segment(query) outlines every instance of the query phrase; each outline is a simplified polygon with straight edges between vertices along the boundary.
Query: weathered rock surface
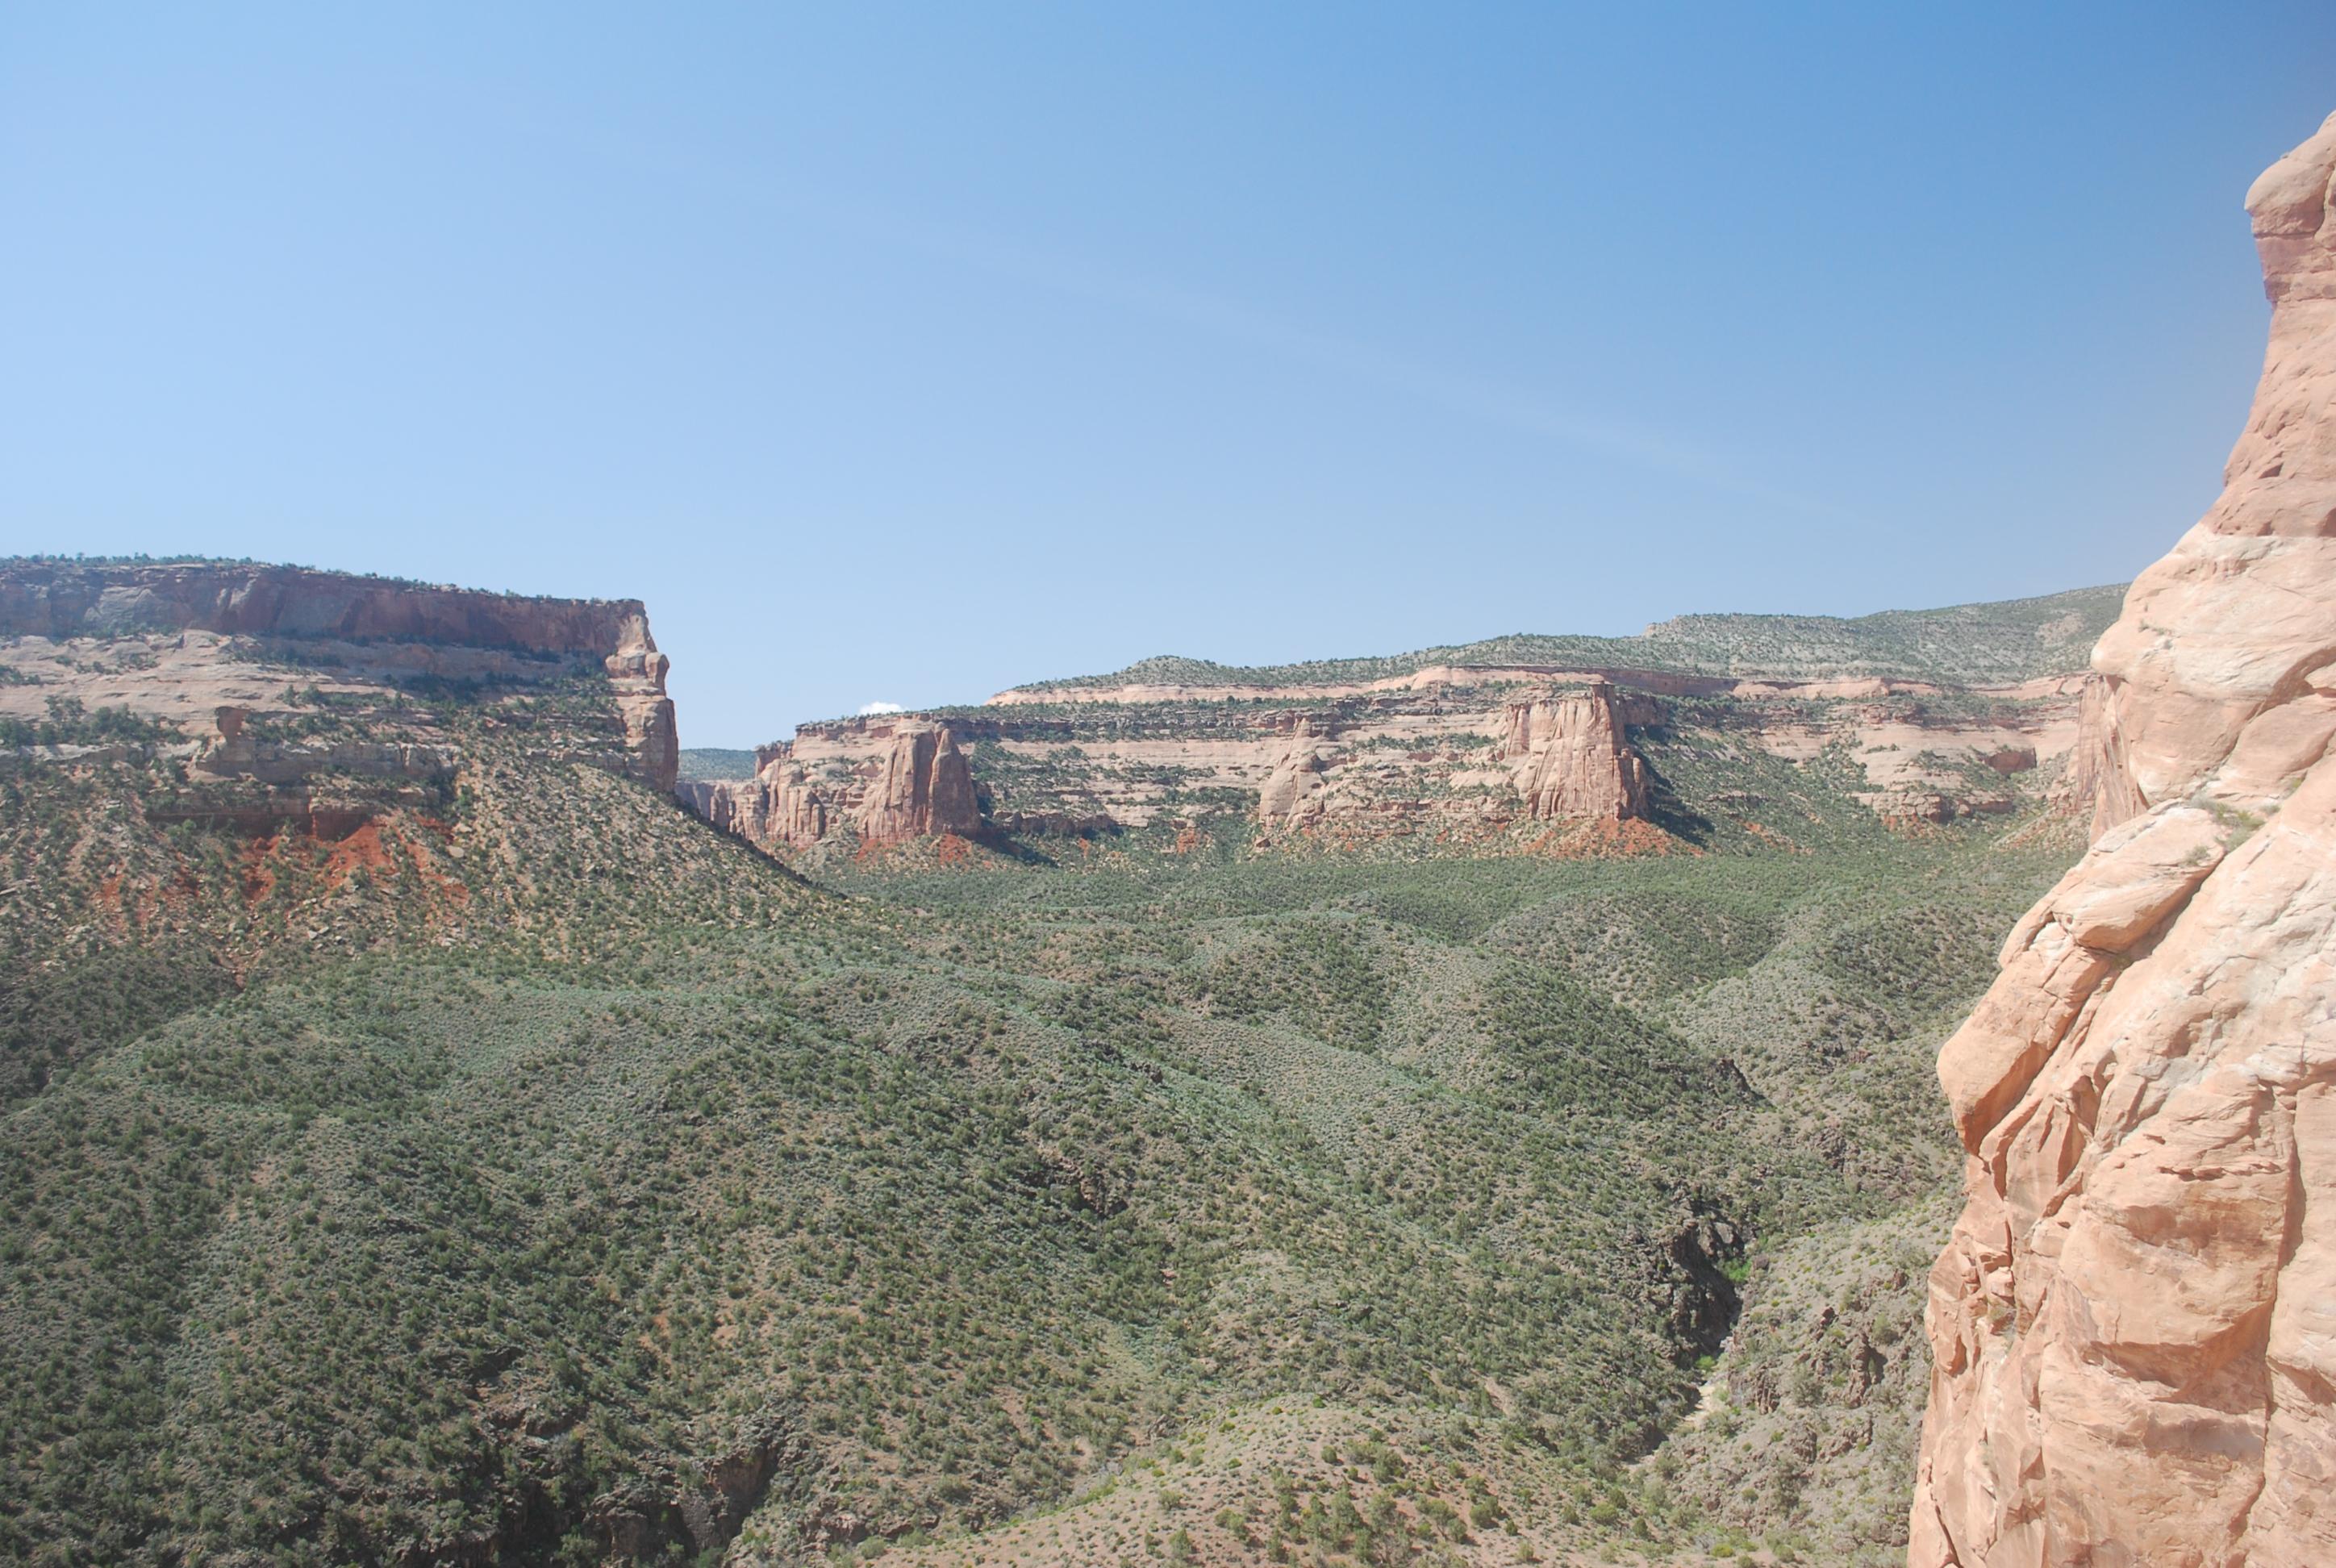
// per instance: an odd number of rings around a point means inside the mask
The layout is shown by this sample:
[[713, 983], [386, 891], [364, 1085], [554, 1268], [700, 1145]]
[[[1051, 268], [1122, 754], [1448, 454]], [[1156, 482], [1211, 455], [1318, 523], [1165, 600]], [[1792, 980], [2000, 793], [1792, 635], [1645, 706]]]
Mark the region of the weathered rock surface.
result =
[[[0, 716], [37, 716], [51, 697], [70, 697], [91, 708], [116, 706], [202, 735], [222, 706], [260, 716], [283, 706], [284, 664], [305, 671], [305, 684], [333, 699], [357, 698], [434, 681], [476, 687], [524, 689], [596, 667], [608, 677], [615, 725], [589, 736], [572, 735], [563, 752], [668, 792], [677, 780], [678, 749], [674, 708], [664, 689], [669, 661], [657, 648], [640, 601], [530, 598], [248, 562], [79, 564], [24, 560], [0, 564], [0, 657], [15, 677], [0, 690]], [[212, 748], [212, 772], [223, 770], [229, 753]], [[406, 736], [437, 751], [442, 736]], [[277, 772], [298, 759], [277, 748]], [[257, 760], [268, 744], [255, 741], [248, 749]]]
[[766, 850], [809, 848], [825, 835], [830, 822], [826, 803], [811, 784], [803, 767], [786, 757], [784, 746], [758, 751], [758, 771], [754, 778], [743, 781], [684, 781], [678, 788], [679, 796], [692, 810], [723, 831], [733, 833]]
[[1319, 817], [1326, 807], [1327, 773], [1337, 758], [1337, 748], [1309, 722], [1302, 722], [1260, 788], [1258, 813], [1261, 823], [1270, 830], [1296, 828]]
[[[903, 723], [944, 724], [963, 751], [994, 833], [1109, 833], [1222, 813], [1246, 795], [1262, 840], [1356, 846], [1403, 837], [1457, 846], [1533, 842], [1536, 817], [1594, 826], [1644, 819], [1657, 779], [1636, 728], [1690, 747], [1754, 750], [1796, 765], [1840, 755], [1864, 777], [1854, 797], [1884, 822], [1912, 829], [2059, 800], [2079, 810], [2061, 764], [2074, 742], [2083, 677], [2077, 673], [1986, 689], [1865, 678], [1805, 682], [1690, 678], [1660, 671], [1581, 672], [1439, 666], [1379, 687], [1126, 691], [1073, 687], [1079, 699], [1046, 706], [1022, 692], [987, 708], [912, 716], [879, 715], [808, 724], [760, 755], [784, 757], [822, 804], [827, 833], [852, 821], [886, 767]], [[693, 809], [770, 847], [804, 848], [801, 832], [784, 839], [746, 827], [771, 811], [743, 781], [707, 780], [682, 789]]]
[[[848, 823], [862, 844], [885, 845], [933, 835], [979, 836], [987, 826], [968, 759], [949, 726], [917, 718], [886, 716], [876, 721], [848, 721], [852, 742], [841, 746], [822, 745], [813, 726], [805, 726], [795, 740], [757, 748], [755, 776], [747, 780], [686, 781], [676, 792], [684, 803], [711, 823], [774, 852], [806, 851]], [[1064, 814], [1053, 820], [1016, 817], [1029, 831], [1081, 832], [1081, 821]]]
[[1584, 818], [1619, 821], [1645, 817], [1651, 780], [1644, 761], [1625, 738], [1625, 725], [1658, 723], [1660, 714], [1650, 702], [1618, 700], [1611, 684], [1597, 680], [1583, 695], [1512, 705], [1505, 713], [1501, 754], [1515, 771], [1520, 790], [1533, 818]]
[[626, 745], [633, 758], [632, 772], [655, 789], [670, 792], [677, 783], [678, 743], [675, 707], [664, 687], [671, 660], [657, 649], [648, 629], [646, 613], [637, 605], [631, 605], [618, 624], [617, 647], [603, 660], [625, 728]]
[[1911, 1524], [1914, 1568], [2122, 1563], [2224, 1568], [2336, 1563], [2336, 118], [2259, 180], [2247, 199], [2273, 312], [2263, 379], [2215, 507], [2130, 589], [2123, 616], [2098, 645], [2072, 779], [2094, 814], [2097, 843], [2011, 933], [1998, 982], [1941, 1056], [1940, 1073], [1971, 1160], [1966, 1208], [1932, 1277], [1928, 1324], [1935, 1364]]
[[582, 600], [510, 595], [291, 567], [230, 562], [88, 564], [23, 560], [0, 570], [0, 636], [36, 636], [57, 641], [76, 637], [114, 637], [134, 631], [197, 629], [239, 637], [435, 643], [551, 655], [614, 654], [634, 635], [646, 637], [646, 615], [638, 600]]
[[882, 768], [856, 813], [856, 824], [863, 842], [881, 844], [945, 833], [969, 836], [979, 833], [982, 825], [978, 798], [967, 760], [948, 727], [937, 724], [906, 723], [895, 729]]

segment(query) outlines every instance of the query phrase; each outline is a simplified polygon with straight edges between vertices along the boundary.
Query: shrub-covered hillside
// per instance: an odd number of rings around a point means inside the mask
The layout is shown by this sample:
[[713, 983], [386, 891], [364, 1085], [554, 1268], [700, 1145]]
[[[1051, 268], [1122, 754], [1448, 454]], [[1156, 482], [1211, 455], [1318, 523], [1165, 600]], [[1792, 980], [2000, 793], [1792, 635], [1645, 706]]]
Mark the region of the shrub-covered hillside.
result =
[[1031, 689], [1137, 685], [1272, 686], [1365, 682], [1406, 676], [1436, 665], [1620, 667], [1754, 678], [1813, 679], [1867, 676], [1961, 685], [2009, 684], [2080, 667], [2090, 647], [2117, 618], [2126, 588], [2118, 583], [2029, 599], [1922, 610], [1891, 610], [1853, 618], [1802, 615], [1697, 614], [1659, 622], [1636, 638], [1519, 633], [1388, 656], [1330, 659], [1278, 666], [1238, 667], [1175, 655], [1155, 656], [1111, 673], [1027, 683]]
[[1867, 823], [1793, 853], [1746, 841], [1652, 862], [1253, 852], [1239, 836], [1126, 835], [1057, 862], [930, 844], [827, 866], [814, 887], [647, 793], [448, 705], [465, 764], [445, 800], [392, 803], [346, 838], [169, 814], [172, 765], [157, 753], [16, 765], [0, 778], [7, 897], [0, 1210], [0, 1557], [43, 1563], [802, 1561], [887, 1550], [968, 1562], [1053, 1543], [1056, 1560], [1510, 1561], [1614, 1541], [1691, 1555], [1747, 1527], [1741, 1506], [1644, 1468], [1690, 1411], [1765, 1259], [1824, 1226], [1887, 1223], [1952, 1168], [1925, 1066], [1942, 1018], [1981, 981], [1991, 939], [2065, 852], [2010, 849], [1975, 827], [1902, 841]]

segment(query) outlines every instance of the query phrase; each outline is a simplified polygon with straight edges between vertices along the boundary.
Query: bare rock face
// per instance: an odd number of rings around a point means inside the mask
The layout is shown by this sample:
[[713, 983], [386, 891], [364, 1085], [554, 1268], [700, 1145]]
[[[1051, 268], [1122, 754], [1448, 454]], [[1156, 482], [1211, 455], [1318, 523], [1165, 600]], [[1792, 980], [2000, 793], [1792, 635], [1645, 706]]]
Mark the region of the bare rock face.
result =
[[142, 672], [117, 689], [92, 688], [87, 697], [175, 718], [222, 706], [250, 706], [227, 655], [253, 647], [328, 666], [352, 685], [392, 685], [414, 677], [529, 685], [597, 661], [609, 677], [623, 747], [596, 743], [574, 755], [666, 792], [675, 788], [679, 759], [674, 710], [664, 688], [669, 660], [657, 650], [640, 601], [568, 599], [502, 594], [297, 568], [234, 562], [85, 563], [17, 560], [0, 565], [0, 640], [38, 639], [37, 646], [119, 642], [148, 633], [180, 634], [160, 672]]
[[982, 829], [978, 803], [968, 764], [947, 726], [910, 722], [896, 727], [881, 771], [861, 803], [855, 824], [864, 843], [882, 844], [943, 833], [973, 836]]
[[1302, 720], [1260, 788], [1259, 814], [1260, 823], [1268, 831], [1297, 829], [1319, 818], [1326, 808], [1329, 782], [1325, 774], [1335, 760], [1335, 746], [1309, 722]]
[[744, 838], [767, 851], [808, 849], [827, 833], [831, 820], [826, 801], [809, 782], [804, 769], [788, 756], [785, 745], [758, 750], [756, 775], [746, 781], [686, 781], [676, 791], [686, 805], [716, 827]]
[[848, 822], [864, 844], [885, 845], [942, 833], [973, 838], [986, 830], [968, 760], [948, 726], [928, 720], [885, 717], [881, 735], [855, 735], [856, 745], [844, 748], [796, 739], [757, 749], [754, 777], [745, 780], [686, 781], [675, 792], [685, 805], [717, 827], [774, 852], [807, 851]]
[[1620, 821], [1645, 817], [1650, 782], [1645, 762], [1625, 738], [1625, 725], [1652, 719], [1642, 705], [1618, 698], [1611, 684], [1595, 680], [1583, 695], [1510, 705], [1504, 715], [1501, 755], [1514, 771], [1519, 790], [1535, 818], [1582, 818]]
[[[1197, 808], [1180, 793], [1251, 796], [1263, 845], [1301, 838], [1348, 850], [1403, 840], [1459, 852], [1542, 846], [1557, 832], [1571, 840], [1651, 846], [1658, 830], [1616, 835], [1601, 830], [1645, 815], [1654, 774], [1638, 730], [1660, 729], [1663, 741], [1747, 748], [1797, 765], [1842, 750], [1868, 784], [1854, 798], [1887, 822], [1914, 831], [2054, 801], [2075, 805], [2067, 768], [2085, 676], [2074, 670], [2000, 687], [1954, 687], [1873, 677], [1815, 681], [1692, 676], [1650, 669], [1439, 666], [1400, 678], [1355, 685], [1045, 688], [1062, 700], [1041, 706], [1029, 691], [1007, 694], [988, 712], [862, 716], [803, 724], [779, 747], [824, 803], [829, 833], [853, 819], [889, 767], [896, 733], [906, 724], [946, 724], [983, 787], [989, 829], [1009, 835], [1139, 832]], [[682, 796], [702, 813], [754, 814], [735, 781], [686, 786]], [[0, 716], [8, 712], [11, 688], [0, 684]]]
[[23, 561], [0, 573], [0, 636], [36, 636], [54, 640], [140, 630], [201, 630], [242, 637], [435, 643], [542, 654], [611, 654], [627, 641], [629, 631], [646, 639], [646, 615], [638, 600], [581, 600], [510, 595], [282, 566], [225, 562], [108, 564]]
[[1914, 1568], [2120, 1563], [2224, 1568], [2336, 1563], [2336, 116], [2259, 180], [2247, 199], [2273, 310], [2264, 377], [2216, 506], [2130, 589], [2123, 616], [2097, 647], [2073, 773], [2094, 813], [2096, 843], [2010, 936], [1999, 980], [1941, 1055], [1940, 1073], [1970, 1159], [1966, 1209], [1932, 1277], [1928, 1324], [1935, 1364], [1910, 1531]]
[[649, 632], [646, 613], [635, 606], [619, 621], [618, 647], [603, 661], [614, 691], [636, 776], [660, 792], [672, 792], [677, 780], [678, 745], [674, 702], [666, 695], [666, 677], [671, 660], [658, 650]]

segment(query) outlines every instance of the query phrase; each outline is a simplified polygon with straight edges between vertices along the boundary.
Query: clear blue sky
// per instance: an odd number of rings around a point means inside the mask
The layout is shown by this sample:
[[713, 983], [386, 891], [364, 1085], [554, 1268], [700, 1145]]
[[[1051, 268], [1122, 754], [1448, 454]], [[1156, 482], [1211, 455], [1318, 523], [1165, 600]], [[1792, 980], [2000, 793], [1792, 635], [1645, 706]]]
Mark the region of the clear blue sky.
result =
[[933, 704], [1171, 650], [1243, 663], [1386, 651], [1516, 630], [1621, 632], [1689, 609], [1861, 611], [2039, 593], [2131, 575], [2210, 502], [2259, 365], [2264, 310], [2239, 200], [2250, 178], [2336, 108], [2336, 5], [1368, 6], [9, 6], [0, 23], [0, 551], [217, 552], [543, 592], [644, 597], [675, 668], [686, 744], [744, 745], [873, 699]]

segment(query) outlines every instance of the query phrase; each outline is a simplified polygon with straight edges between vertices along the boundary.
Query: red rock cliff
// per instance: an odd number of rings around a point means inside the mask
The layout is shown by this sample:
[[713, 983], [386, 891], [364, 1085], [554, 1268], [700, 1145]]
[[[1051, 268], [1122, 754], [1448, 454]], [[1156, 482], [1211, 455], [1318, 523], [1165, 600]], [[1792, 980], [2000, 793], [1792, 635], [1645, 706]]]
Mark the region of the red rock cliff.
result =
[[1534, 817], [1629, 820], [1646, 816], [1650, 780], [1645, 762], [1625, 739], [1625, 724], [1650, 721], [1654, 716], [1647, 705], [1618, 698], [1611, 685], [1597, 680], [1581, 696], [1514, 704], [1506, 710], [1501, 755], [1519, 766], [1518, 785]]
[[2336, 1563], [2336, 116], [2261, 178], [2247, 198], [2273, 311], [2263, 378], [2217, 504], [2129, 593], [2123, 617], [2098, 644], [2077, 761], [2098, 842], [2012, 932], [1997, 983], [1942, 1053], [1939, 1071], [1970, 1157], [1967, 1207], [1932, 1278], [1928, 1326], [1935, 1362], [1911, 1525], [1914, 1567], [2049, 1564], [2293, 1565]]
[[0, 636], [105, 636], [134, 629], [201, 629], [234, 636], [403, 640], [446, 643], [546, 654], [614, 654], [625, 641], [628, 622], [647, 622], [638, 600], [580, 600], [506, 595], [289, 567], [238, 563], [109, 564], [24, 561], [12, 564], [0, 579]]
[[141, 631], [207, 631], [226, 637], [368, 644], [419, 644], [492, 650], [507, 655], [597, 659], [608, 672], [627, 738], [623, 771], [664, 792], [674, 788], [679, 757], [673, 706], [664, 690], [669, 659], [657, 650], [639, 600], [586, 600], [515, 596], [280, 566], [217, 562], [91, 564], [24, 560], [0, 569], [0, 637], [106, 638]]
[[826, 803], [808, 781], [804, 769], [789, 757], [786, 747], [780, 745], [757, 751], [758, 772], [752, 780], [691, 781], [679, 787], [684, 803], [721, 830], [733, 833], [767, 851], [808, 849], [827, 833], [830, 819]]
[[930, 834], [952, 833], [968, 837], [981, 832], [978, 798], [967, 760], [946, 726], [913, 722], [896, 728], [881, 773], [861, 804], [856, 825], [864, 842], [888, 843]]

